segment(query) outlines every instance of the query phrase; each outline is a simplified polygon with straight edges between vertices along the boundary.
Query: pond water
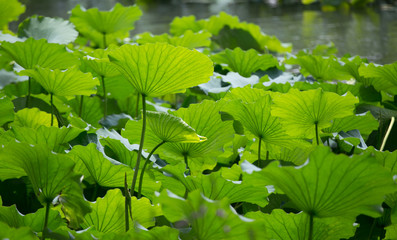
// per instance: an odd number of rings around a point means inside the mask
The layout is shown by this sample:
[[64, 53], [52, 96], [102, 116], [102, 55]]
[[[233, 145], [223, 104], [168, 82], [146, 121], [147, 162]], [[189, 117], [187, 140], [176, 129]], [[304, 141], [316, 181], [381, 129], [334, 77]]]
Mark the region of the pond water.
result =
[[[157, 34], [168, 32], [169, 24], [175, 16], [182, 16], [195, 15], [197, 19], [207, 18], [222, 11], [239, 16], [240, 20], [254, 23], [259, 25], [264, 33], [278, 37], [283, 42], [293, 43], [294, 53], [305, 48], [312, 48], [318, 44], [326, 44], [332, 41], [337, 48], [339, 57], [345, 54], [357, 55], [367, 57], [369, 61], [381, 64], [391, 63], [397, 61], [397, 7], [384, 4], [363, 10], [347, 11], [322, 12], [318, 6], [304, 6], [297, 4], [292, 4], [288, 6], [271, 7], [267, 4], [259, 2], [255, 3], [239, 3], [231, 4], [224, 0], [217, 4], [212, 1], [206, 1], [211, 3], [180, 3], [187, 0], [174, 0], [163, 3], [151, 4], [141, 7], [144, 13], [140, 20], [136, 22], [136, 27], [132, 34], [141, 33], [147, 31]], [[132, 1], [123, 0], [31, 0], [23, 2], [26, 6], [26, 12], [21, 19], [35, 14], [53, 17], [62, 17], [66, 19], [70, 16], [66, 13], [79, 3], [87, 8], [97, 7], [101, 10], [109, 10], [117, 1], [127, 5]]]

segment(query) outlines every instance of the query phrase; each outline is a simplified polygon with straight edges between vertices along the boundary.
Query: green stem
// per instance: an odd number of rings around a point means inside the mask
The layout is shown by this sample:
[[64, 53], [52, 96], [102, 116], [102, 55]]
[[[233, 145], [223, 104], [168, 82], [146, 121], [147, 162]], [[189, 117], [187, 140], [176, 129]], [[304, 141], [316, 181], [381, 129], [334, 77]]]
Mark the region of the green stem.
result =
[[261, 137], [259, 137], [258, 150], [258, 155], [257, 166], [260, 167], [261, 167]]
[[[127, 174], [125, 171], [124, 189], [125, 195], [125, 227], [126, 233], [129, 229], [129, 212], [132, 215], [131, 211], [131, 198], [129, 190], [128, 192]], [[132, 217], [131, 215], [131, 219]]]
[[83, 108], [83, 104], [84, 96], [82, 95], [81, 94], [80, 99], [79, 114], [78, 116], [81, 117]]
[[314, 219], [312, 218], [314, 218], [312, 213], [310, 213], [309, 216], [309, 235], [308, 240], [312, 240], [313, 238], [313, 230], [314, 222], [313, 224]]
[[29, 76], [28, 81], [28, 93], [26, 99], [26, 107], [29, 108], [30, 101], [31, 89], [31, 79]]
[[188, 162], [187, 153], [184, 153], [183, 156], [184, 156], [184, 160], [186, 167], [186, 169], [189, 169], [188, 164]]
[[315, 122], [315, 127], [316, 141], [318, 146], [320, 144], [319, 141], [318, 124], [319, 123]]
[[140, 100], [139, 95], [140, 95], [138, 92], [137, 96], [136, 107], [136, 111], [135, 115], [138, 120], [139, 112], [139, 98]]
[[[145, 134], [146, 126], [146, 109], [145, 96], [146, 95], [142, 94], [142, 103], [143, 107], [142, 118], [143, 124], [142, 122], [142, 127], [140, 143], [136, 164], [135, 166], [133, 180], [132, 179], [131, 193], [134, 193], [136, 183], [139, 170], [140, 162], [142, 154], [143, 147]], [[135, 194], [130, 194], [133, 195]]]
[[102, 84], [103, 91], [104, 103], [104, 118], [106, 118], [107, 114], [107, 96], [105, 83], [104, 78], [104, 76], [100, 76], [100, 77]]
[[46, 204], [45, 215], [44, 225], [43, 228], [41, 240], [44, 240], [45, 239], [45, 235], [47, 234], [45, 234], [47, 231], [48, 222], [49, 214], [50, 206], [51, 202], [47, 202]]
[[98, 189], [98, 185], [95, 181], [95, 184], [93, 192], [91, 198], [92, 201], [95, 201], [97, 194]]
[[368, 235], [368, 240], [371, 240], [372, 238], [373, 231], [375, 227], [376, 223], [376, 219], [374, 217], [373, 222], [371, 225], [370, 231]]
[[139, 182], [138, 193], [137, 198], [140, 199], [141, 197], [141, 193], [143, 181], [144, 172], [147, 165], [150, 161], [150, 158], [157, 149], [167, 141], [163, 141], [154, 147], [152, 151], [151, 151], [146, 159], [146, 160], [143, 167], [141, 171]]
[[266, 151], [266, 161], [270, 160], [269, 159], [269, 153], [270, 155], [269, 151]]
[[53, 122], [54, 118], [53, 120], [54, 112], [53, 97], [53, 93], [51, 93], [50, 96], [51, 112], [51, 126], [53, 126]]
[[395, 121], [395, 117], [393, 117], [392, 116], [391, 121], [389, 125], [388, 130], [387, 130], [381, 146], [380, 149], [380, 151], [383, 151], [384, 148], [387, 140], [391, 131]]
[[106, 33], [103, 33], [103, 40], [104, 50], [107, 46], [106, 39]]

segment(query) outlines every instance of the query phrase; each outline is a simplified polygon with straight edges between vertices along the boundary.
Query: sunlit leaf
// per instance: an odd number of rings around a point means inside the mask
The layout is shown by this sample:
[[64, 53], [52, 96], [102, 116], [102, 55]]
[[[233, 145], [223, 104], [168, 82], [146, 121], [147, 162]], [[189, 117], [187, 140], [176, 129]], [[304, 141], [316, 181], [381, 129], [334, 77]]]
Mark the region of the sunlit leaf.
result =
[[21, 14], [25, 12], [26, 7], [23, 5], [17, 0], [0, 0], [0, 7], [1, 5], [0, 12], [0, 30], [8, 30], [8, 26], [9, 22], [17, 20]]
[[397, 93], [397, 63], [382, 65], [384, 66], [376, 66], [372, 63], [368, 65], [367, 66], [363, 65], [360, 66], [359, 71], [360, 75], [365, 77], [368, 78], [375, 78], [370, 81], [370, 82], [374, 87], [376, 90], [381, 91], [381, 90], [391, 94], [396, 95]]
[[[110, 232], [117, 233], [121, 233], [125, 231], [124, 211], [125, 199], [120, 190], [118, 189], [114, 189], [108, 191], [105, 197], [97, 199], [95, 203], [90, 203], [92, 208], [92, 212], [86, 215], [84, 224], [82, 224], [82, 228], [93, 227], [98, 231], [105, 233]], [[148, 199], [142, 198], [138, 200], [133, 196], [131, 205], [132, 207], [132, 216], [135, 222], [137, 222], [146, 228], [154, 225], [154, 217], [161, 215], [161, 209], [157, 206], [153, 206]], [[130, 227], [133, 227], [133, 221], [130, 222]]]
[[67, 44], [72, 42], [78, 37], [78, 32], [74, 29], [74, 25], [69, 22], [59, 18], [52, 18], [40, 16], [34, 16], [24, 20], [18, 27], [18, 33], [19, 37], [33, 38], [37, 40], [40, 39], [47, 39], [48, 43], [52, 43]]
[[4, 97], [2, 98], [0, 98], [0, 113], [1, 111], [0, 120], [0, 126], [4, 125], [6, 123], [10, 122], [14, 120], [14, 106], [10, 98]]
[[252, 235], [261, 239], [266, 239], [265, 231], [262, 224], [240, 216], [233, 211], [231, 209], [226, 199], [222, 201], [211, 201], [201, 195], [197, 190], [190, 193], [187, 200], [179, 197], [170, 192], [163, 191], [156, 200], [161, 206], [165, 217], [171, 222], [182, 221], [186, 221], [191, 225], [191, 229], [189, 233], [182, 233], [182, 238], [191, 239], [205, 239], [209, 240], [222, 239], [252, 239]]
[[[245, 216], [264, 223], [271, 239], [296, 240], [306, 240], [309, 236], [309, 216], [302, 212], [298, 214], [290, 213], [288, 214], [282, 210], [278, 209], [274, 209], [271, 214], [265, 214], [261, 212], [250, 212]], [[356, 228], [353, 225], [354, 221], [353, 219], [349, 220], [338, 218], [326, 218], [324, 219], [315, 219], [313, 223], [313, 240], [332, 240], [347, 239], [353, 236]]]
[[343, 155], [334, 155], [327, 147], [318, 147], [315, 151], [311, 153], [309, 163], [299, 169], [292, 167], [279, 167], [273, 164], [264, 169], [261, 173], [263, 177], [287, 194], [300, 210], [319, 218], [344, 216], [349, 217], [354, 217], [359, 214], [363, 214], [375, 217], [379, 216], [380, 210], [380, 206], [383, 201], [386, 194], [396, 191], [396, 188], [394, 184], [390, 173], [378, 164], [376, 160], [368, 154], [350, 157]]
[[325, 92], [320, 89], [305, 91], [302, 92], [292, 88], [288, 93], [273, 98], [274, 104], [271, 114], [280, 118], [283, 126], [290, 135], [308, 138], [310, 139], [316, 137], [316, 126], [319, 130], [332, 126], [332, 121], [336, 118], [342, 118], [353, 114], [354, 104], [359, 101], [348, 92], [344, 97], [331, 92]]
[[23, 73], [35, 79], [39, 83], [41, 84], [46, 91], [57, 96], [67, 96], [84, 95], [89, 96], [96, 93], [95, 87], [100, 84], [99, 83], [98, 79], [92, 77], [91, 73], [84, 73], [80, 71], [75, 67], [69, 69], [65, 71], [59, 70], [52, 70], [48, 68], [37, 67], [34, 69], [28, 70], [24, 70]]
[[100, 11], [96, 8], [86, 9], [79, 5], [72, 9], [71, 13], [70, 20], [76, 27], [77, 30], [85, 37], [92, 41], [98, 46], [105, 48], [112, 43], [117, 43], [117, 41], [129, 36], [129, 31], [133, 30], [135, 21], [139, 19], [142, 13], [138, 6], [131, 6], [125, 7], [118, 3], [110, 11]]
[[158, 43], [159, 44], [146, 44], [141, 46], [131, 45], [124, 45], [118, 49], [113, 51], [109, 55], [110, 61], [114, 63], [139, 93], [148, 96], [161, 96], [166, 94], [180, 92], [186, 89], [208, 81], [213, 72], [213, 65], [211, 60], [203, 54], [196, 51], [189, 50], [181, 47], [174, 47], [170, 45]]
[[[15, 116], [14, 122], [11, 124], [14, 126], [27, 127], [31, 128], [36, 129], [43, 125], [49, 127], [51, 126], [51, 114], [38, 110], [40, 109], [34, 108], [24, 108], [16, 113]], [[55, 117], [54, 120], [54, 125], [57, 125], [57, 121]]]
[[37, 237], [35, 233], [28, 227], [14, 228], [9, 226], [5, 223], [4, 222], [0, 222], [0, 238], [3, 239], [17, 240], [21, 239], [28, 240], [37, 240]]
[[23, 42], [17, 42], [13, 43], [3, 42], [0, 46], [0, 52], [4, 52], [5, 56], [15, 61], [19, 65], [25, 69], [34, 69], [37, 65], [44, 68], [57, 69], [65, 69], [70, 66], [74, 65], [78, 63], [78, 59], [72, 54], [66, 51], [65, 46], [53, 43], [48, 43], [46, 39], [37, 40], [30, 38]]
[[242, 76], [246, 77], [250, 77], [252, 73], [253, 73], [259, 70], [263, 70], [264, 71], [270, 68], [275, 67], [279, 67], [278, 60], [269, 54], [261, 55], [256, 50], [252, 49], [248, 50], [249, 51], [244, 51], [240, 48], [236, 48], [232, 50], [228, 49], [221, 52], [211, 56], [211, 58], [215, 63], [220, 64], [226, 64], [226, 68], [231, 71], [238, 72]]

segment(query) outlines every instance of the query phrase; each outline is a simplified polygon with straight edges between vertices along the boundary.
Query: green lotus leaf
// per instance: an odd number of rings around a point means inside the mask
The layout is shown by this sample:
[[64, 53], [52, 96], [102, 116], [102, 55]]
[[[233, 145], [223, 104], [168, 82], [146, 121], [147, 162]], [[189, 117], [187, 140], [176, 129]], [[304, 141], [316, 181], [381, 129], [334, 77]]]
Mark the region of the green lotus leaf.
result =
[[24, 127], [13, 126], [11, 130], [14, 134], [16, 139], [21, 142], [29, 143], [33, 145], [40, 144], [44, 144], [50, 149], [56, 152], [61, 153], [65, 150], [69, 148], [68, 142], [76, 138], [84, 130], [70, 127], [64, 127], [60, 128], [56, 127], [49, 127], [42, 125], [36, 129]]
[[22, 239], [25, 240], [37, 240], [37, 235], [28, 227], [14, 228], [9, 226], [5, 223], [4, 222], [0, 222], [0, 237], [1, 239], [18, 240]]
[[0, 0], [0, 6], [2, 6], [0, 10], [0, 30], [8, 30], [8, 26], [9, 22], [17, 20], [21, 14], [25, 12], [26, 7], [23, 5], [17, 0]]
[[95, 87], [100, 84], [99, 83], [98, 79], [92, 77], [91, 73], [84, 73], [79, 70], [75, 67], [70, 68], [64, 71], [58, 69], [54, 70], [47, 68], [37, 67], [34, 69], [28, 70], [24, 70], [23, 73], [35, 79], [48, 92], [57, 96], [69, 96], [82, 95], [89, 96], [96, 93]]
[[302, 91], [314, 89], [321, 88], [325, 91], [337, 93], [339, 95], [343, 95], [348, 92], [352, 93], [354, 96], [358, 96], [361, 97], [360, 87], [363, 86], [359, 83], [355, 83], [354, 85], [350, 84], [343, 83], [338, 81], [335, 85], [335, 83], [330, 83], [322, 82], [324, 83], [314, 82], [312, 83], [308, 82], [304, 82], [298, 81], [300, 82], [295, 82], [293, 86], [291, 87], [298, 89]]
[[321, 89], [312, 90], [300, 92], [298, 89], [292, 89], [286, 94], [273, 97], [274, 106], [272, 109], [271, 114], [276, 117], [279, 117], [283, 126], [290, 135], [312, 139], [316, 136], [316, 128], [320, 134], [321, 129], [332, 126], [332, 120], [345, 117], [353, 114], [354, 104], [359, 101], [348, 92], [344, 97], [331, 92], [325, 92]]
[[362, 135], [368, 136], [372, 131], [377, 130], [379, 126], [379, 122], [373, 116], [370, 112], [367, 112], [363, 115], [353, 115], [342, 118], [338, 118], [334, 120], [331, 127], [323, 129], [324, 134], [325, 133], [337, 133], [341, 131], [347, 132], [348, 131], [356, 129], [359, 130]]
[[180, 118], [170, 114], [150, 111], [146, 111], [148, 124], [151, 129], [155, 135], [163, 141], [168, 142], [191, 143], [196, 143], [206, 141], [206, 138], [198, 135], [193, 128], [192, 128], [187, 124]]
[[0, 99], [0, 113], [1, 111], [0, 120], [0, 126], [2, 126], [6, 123], [11, 122], [14, 120], [14, 105], [9, 97], [3, 97], [1, 98]]
[[369, 147], [367, 151], [371, 152], [382, 166], [388, 170], [394, 175], [397, 174], [397, 151], [392, 152], [386, 151], [382, 152], [375, 150], [373, 147]]
[[[309, 233], [309, 216], [302, 212], [298, 214], [290, 213], [289, 214], [279, 209], [274, 209], [271, 214], [267, 214], [260, 212], [250, 212], [244, 216], [251, 218], [264, 223], [271, 239], [296, 240], [304, 240], [308, 239]], [[338, 218], [326, 218], [322, 219], [315, 219], [313, 223], [313, 240], [331, 240], [348, 239], [354, 235], [355, 229], [353, 225], [354, 219], [351, 220]]]
[[146, 44], [141, 46], [133, 45], [124, 45], [118, 49], [109, 53], [109, 60], [114, 63], [119, 70], [129, 81], [139, 93], [148, 96], [157, 96], [184, 91], [187, 88], [195, 86], [208, 81], [213, 72], [213, 66], [212, 62], [208, 57], [201, 53], [180, 47], [174, 47], [167, 44], [158, 43], [156, 44]]
[[396, 239], [397, 237], [397, 224], [392, 224], [392, 225], [385, 227], [386, 232], [385, 239]]
[[35, 39], [46, 39], [50, 43], [67, 44], [75, 41], [79, 33], [74, 29], [74, 25], [69, 22], [59, 18], [54, 18], [39, 16], [34, 16], [24, 20], [18, 27], [18, 33], [19, 37], [24, 37], [29, 38], [31, 37]]
[[[102, 198], [97, 198], [96, 202], [90, 204], [93, 211], [85, 216], [85, 221], [82, 225], [83, 228], [94, 227], [97, 231], [105, 233], [111, 232], [116, 233], [123, 233], [125, 229], [124, 211], [125, 199], [120, 190], [118, 189], [107, 190], [107, 194]], [[154, 225], [154, 217], [161, 215], [161, 210], [159, 206], [153, 206], [148, 199], [142, 198], [138, 200], [134, 197], [132, 197], [131, 210], [133, 220], [145, 227], [149, 227]], [[130, 228], [133, 227], [134, 222], [130, 222]]]
[[[134, 168], [136, 161], [138, 148], [136, 144], [135, 149], [133, 145], [128, 145], [128, 147], [119, 140], [113, 139], [108, 137], [106, 138], [101, 138], [100, 140], [101, 144], [105, 147], [105, 152], [110, 156], [118, 161], [131, 167]], [[108, 149], [110, 148], [111, 152], [110, 154]]]
[[262, 89], [252, 88], [250, 86], [246, 86], [243, 88], [236, 88], [231, 90], [223, 99], [226, 100], [238, 100], [243, 102], [244, 103], [252, 103], [257, 101], [267, 95], [270, 95], [271, 98], [274, 98], [276, 96], [280, 96], [281, 94], [276, 92], [268, 91], [263, 91]]
[[156, 43], [161, 42], [170, 44], [174, 46], [180, 46], [185, 47], [191, 49], [202, 47], [209, 47], [211, 43], [210, 39], [212, 35], [208, 32], [198, 32], [196, 33], [188, 29], [183, 35], [179, 36], [173, 37], [167, 34], [157, 35], [152, 35], [151, 33], [147, 32], [138, 35], [136, 42], [140, 44], [152, 43]]
[[6, 145], [0, 154], [0, 172], [6, 172], [1, 175], [2, 180], [12, 177], [16, 177], [27, 176], [31, 183], [36, 196], [43, 205], [49, 204], [53, 201], [55, 197], [59, 197], [58, 200], [61, 204], [66, 217], [72, 227], [76, 227], [86, 213], [90, 211], [88, 205], [83, 196], [80, 184], [80, 176], [73, 173], [74, 163], [68, 156], [53, 153], [44, 145], [40, 145], [32, 146], [26, 143], [19, 143], [15, 142]]
[[13, 43], [3, 42], [0, 46], [0, 52], [4, 53], [4, 56], [9, 58], [15, 61], [19, 65], [25, 69], [34, 69], [37, 65], [44, 68], [57, 69], [65, 69], [71, 66], [78, 64], [78, 59], [71, 53], [67, 52], [65, 46], [53, 43], [48, 43], [46, 39], [36, 40], [32, 38], [29, 38], [23, 42], [17, 42]]
[[142, 13], [138, 6], [131, 6], [125, 7], [118, 3], [109, 11], [100, 11], [96, 8], [92, 8], [87, 10], [78, 4], [71, 12], [70, 21], [75, 25], [77, 30], [86, 38], [94, 42], [98, 46], [105, 48], [112, 43], [117, 43], [117, 41], [129, 36], [129, 31], [133, 30], [135, 21], [139, 19]]
[[108, 58], [108, 54], [115, 48], [109, 48], [105, 50], [103, 49], [97, 49], [86, 56], [83, 57], [82, 62], [82, 68], [84, 72], [92, 72], [95, 76], [99, 76], [108, 78], [109, 77], [113, 77], [117, 76], [121, 74], [115, 67], [113, 64], [111, 64]]
[[[101, 127], [100, 123], [98, 122], [104, 117], [103, 108], [101, 105], [101, 100], [98, 96], [86, 97], [88, 96], [84, 96], [82, 97], [78, 97], [69, 101], [69, 104], [73, 109], [76, 114], [74, 115], [80, 115], [81, 119], [82, 119], [87, 123], [97, 128]], [[80, 108], [80, 105], [81, 99], [83, 102]]]
[[220, 171], [214, 172], [208, 175], [188, 176], [184, 176], [185, 167], [180, 163], [178, 167], [167, 165], [161, 169], [171, 174], [183, 184], [189, 192], [199, 189], [204, 196], [212, 200], [221, 200], [225, 198], [228, 199], [229, 203], [246, 202], [252, 203], [264, 207], [268, 203], [267, 200], [268, 193], [266, 188], [259, 189], [255, 186], [248, 184], [243, 181], [232, 182], [223, 178]]
[[156, 200], [161, 205], [164, 215], [170, 222], [183, 221], [187, 221], [191, 226], [190, 232], [181, 234], [181, 239], [204, 239], [208, 240], [223, 239], [244, 239], [252, 239], [252, 235], [260, 239], [266, 239], [265, 230], [263, 224], [240, 216], [233, 211], [231, 209], [227, 199], [220, 201], [215, 201], [209, 200], [200, 194], [201, 193], [197, 190], [190, 193], [187, 200], [183, 199], [168, 191], [162, 191]]
[[[4, 206], [0, 206], [0, 222], [5, 222], [11, 227], [17, 228], [24, 227], [30, 227], [33, 231], [38, 232], [42, 232], [43, 228], [45, 216], [45, 209], [41, 208], [37, 211], [35, 213], [31, 213], [26, 215], [22, 215], [17, 209], [15, 205], [13, 205], [8, 207]], [[61, 226], [66, 226], [66, 224], [60, 215], [58, 211], [52, 210], [50, 209], [49, 213], [48, 222], [48, 229], [54, 230]]]
[[298, 56], [295, 58], [291, 58], [286, 61], [287, 64], [298, 64], [301, 68], [301, 73], [306, 77], [310, 75], [318, 81], [323, 82], [321, 81], [340, 80], [348, 80], [352, 77], [349, 73], [339, 70], [341, 66], [334, 57], [327, 57], [312, 55], [304, 55], [302, 56]]
[[[51, 126], [51, 114], [38, 110], [40, 109], [34, 108], [24, 108], [16, 113], [15, 116], [14, 123], [13, 121], [12, 126], [28, 127], [29, 128], [38, 129], [41, 125], [49, 127]], [[57, 121], [55, 117], [54, 120], [54, 125], [57, 125]]]
[[366, 66], [364, 65], [360, 66], [359, 71], [360, 76], [367, 78], [374, 78], [370, 82], [371, 86], [372, 84], [376, 90], [380, 91], [384, 91], [390, 94], [395, 95], [397, 94], [397, 63], [382, 65], [384, 66], [376, 66], [372, 63]]
[[317, 147], [317, 149], [311, 153], [309, 163], [301, 168], [287, 167], [278, 167], [277, 164], [271, 164], [261, 171], [262, 176], [268, 183], [273, 184], [282, 191], [287, 194], [297, 207], [307, 213], [319, 218], [334, 217], [355, 217], [360, 214], [376, 217], [380, 216], [380, 206], [384, 200], [384, 195], [397, 191], [390, 172], [385, 169], [372, 157], [367, 154], [350, 157], [343, 155], [336, 155], [332, 153], [329, 148], [323, 147]]
[[231, 71], [238, 72], [241, 76], [245, 77], [249, 77], [255, 72], [259, 70], [263, 70], [264, 71], [270, 68], [275, 67], [279, 67], [278, 60], [270, 54], [260, 55], [256, 50], [252, 49], [248, 50], [249, 51], [244, 51], [240, 48], [236, 48], [232, 50], [227, 49], [219, 53], [212, 55], [211, 58], [215, 63], [220, 64], [226, 64], [227, 66], [226, 68]]

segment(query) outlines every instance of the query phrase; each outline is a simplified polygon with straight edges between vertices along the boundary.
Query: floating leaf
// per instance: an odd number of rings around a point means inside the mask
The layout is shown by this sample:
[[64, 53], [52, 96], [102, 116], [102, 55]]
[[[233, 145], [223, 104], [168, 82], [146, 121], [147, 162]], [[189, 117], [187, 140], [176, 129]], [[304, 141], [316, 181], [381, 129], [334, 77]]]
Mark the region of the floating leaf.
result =
[[359, 101], [348, 92], [344, 97], [331, 92], [325, 92], [320, 89], [305, 91], [301, 92], [296, 89], [291, 89], [288, 93], [272, 98], [275, 104], [271, 113], [274, 116], [279, 117], [284, 127], [289, 134], [293, 136], [305, 137], [310, 139], [316, 137], [316, 128], [320, 131], [321, 129], [329, 127], [332, 125], [332, 121], [336, 118], [342, 118], [353, 114], [354, 104]]
[[191, 225], [191, 229], [189, 233], [182, 233], [183, 239], [204, 239], [208, 240], [223, 239], [239, 239], [243, 240], [248, 239], [252, 239], [252, 235], [261, 239], [265, 239], [265, 232], [262, 224], [240, 216], [233, 211], [231, 209], [226, 199], [222, 201], [211, 201], [201, 195], [197, 190], [190, 193], [187, 200], [179, 197], [170, 192], [163, 191], [156, 200], [161, 206], [165, 217], [171, 222], [182, 221], [186, 221]]
[[244, 77], [249, 77], [255, 72], [259, 70], [263, 70], [264, 71], [270, 68], [275, 67], [279, 67], [278, 60], [269, 54], [261, 55], [256, 50], [252, 49], [248, 50], [249, 51], [244, 51], [240, 48], [236, 48], [232, 50], [228, 49], [221, 52], [211, 56], [211, 58], [215, 63], [220, 64], [227, 64], [227, 69], [232, 71], [237, 72]]
[[[92, 212], [86, 215], [84, 224], [82, 224], [82, 228], [93, 227], [98, 231], [105, 233], [111, 232], [116, 233], [121, 233], [125, 231], [125, 225], [124, 218], [125, 210], [124, 212], [125, 199], [119, 189], [108, 190], [105, 197], [97, 199], [95, 203], [91, 203]], [[149, 227], [154, 225], [154, 217], [161, 215], [161, 209], [157, 206], [153, 206], [148, 199], [142, 198], [138, 200], [133, 196], [131, 205], [132, 207], [132, 216], [134, 221], [145, 227]], [[130, 227], [133, 227], [133, 222], [130, 222]]]
[[[36, 129], [43, 125], [44, 126], [50, 127], [51, 125], [51, 114], [38, 110], [40, 109], [34, 108], [30, 109], [28, 108], [24, 108], [16, 113], [15, 116], [14, 122], [11, 124], [14, 126], [27, 127], [31, 128]], [[54, 125], [57, 125], [57, 121], [55, 117], [54, 121]]]
[[42, 85], [44, 89], [48, 92], [57, 96], [67, 96], [84, 95], [89, 96], [96, 93], [95, 87], [99, 85], [99, 81], [92, 77], [91, 73], [84, 73], [80, 71], [75, 67], [69, 68], [68, 70], [64, 71], [58, 69], [52, 70], [48, 68], [37, 67], [33, 70], [24, 70], [23, 73], [33, 78]]
[[109, 11], [100, 11], [96, 8], [86, 10], [82, 6], [78, 5], [71, 11], [70, 21], [75, 25], [77, 30], [85, 37], [94, 42], [98, 46], [105, 48], [112, 43], [117, 43], [117, 41], [129, 36], [129, 31], [133, 30], [135, 21], [139, 19], [142, 13], [138, 6], [131, 6], [125, 7], [118, 3]]
[[33, 38], [37, 40], [40, 39], [46, 39], [50, 43], [67, 44], [72, 42], [76, 40], [78, 33], [74, 28], [74, 25], [69, 22], [59, 18], [54, 18], [39, 16], [34, 16], [24, 20], [18, 27], [18, 33], [19, 37]]
[[[264, 223], [271, 239], [296, 240], [306, 240], [309, 236], [309, 216], [302, 212], [298, 214], [290, 213], [289, 214], [279, 209], [274, 209], [271, 214], [265, 214], [261, 212], [250, 212], [245, 216]], [[353, 226], [354, 220], [350, 220], [337, 218], [327, 218], [323, 219], [316, 219], [313, 223], [313, 240], [332, 240], [347, 239], [353, 236], [356, 228]]]
[[327, 147], [318, 147], [315, 151], [311, 153], [309, 163], [298, 169], [291, 167], [277, 167], [276, 164], [271, 164], [261, 172], [262, 176], [282, 191], [287, 194], [297, 207], [307, 213], [319, 218], [344, 216], [349, 217], [355, 217], [359, 214], [364, 214], [375, 217], [379, 216], [380, 207], [386, 194], [396, 191], [396, 189], [390, 173], [377, 163], [375, 159], [368, 154], [349, 157], [345, 155], [334, 155]]
[[139, 93], [148, 96], [161, 96], [166, 94], [180, 92], [186, 89], [208, 81], [213, 72], [213, 65], [210, 59], [203, 54], [196, 51], [189, 50], [181, 47], [174, 47], [170, 45], [158, 43], [159, 44], [146, 44], [141, 46], [133, 45], [124, 45], [118, 49], [113, 51], [109, 55], [110, 61], [114, 63]]
[[170, 44], [176, 46], [180, 46], [185, 47], [191, 49], [202, 47], [209, 47], [211, 43], [210, 37], [213, 36], [208, 32], [201, 32], [195, 33], [191, 30], [187, 30], [183, 35], [179, 36], [173, 37], [165, 33], [165, 34], [155, 36], [148, 32], [142, 33], [137, 36], [136, 42], [140, 44], [153, 43], [157, 43], [161, 42]]
[[384, 66], [376, 66], [372, 63], [366, 66], [364, 65], [360, 65], [359, 71], [360, 75], [369, 78], [374, 78], [370, 82], [376, 90], [380, 91], [384, 91], [390, 94], [395, 95], [397, 94], [397, 63], [382, 65]]
[[0, 46], [0, 51], [4, 52], [5, 56], [10, 58], [16, 62], [19, 65], [25, 69], [34, 69], [37, 65], [44, 68], [57, 69], [65, 69], [69, 67], [78, 63], [78, 59], [72, 54], [66, 51], [65, 46], [53, 43], [48, 43], [46, 39], [35, 40], [34, 38], [29, 38], [23, 42], [17, 42], [13, 43], [3, 42]]
[[9, 22], [17, 20], [21, 14], [25, 12], [26, 7], [16, 0], [0, 0], [0, 7], [1, 5], [0, 14], [0, 30], [8, 30], [8, 26]]

